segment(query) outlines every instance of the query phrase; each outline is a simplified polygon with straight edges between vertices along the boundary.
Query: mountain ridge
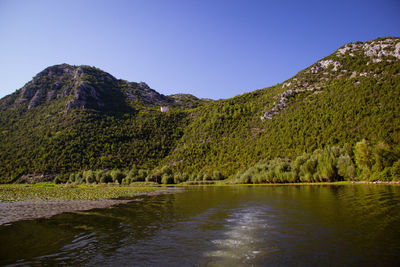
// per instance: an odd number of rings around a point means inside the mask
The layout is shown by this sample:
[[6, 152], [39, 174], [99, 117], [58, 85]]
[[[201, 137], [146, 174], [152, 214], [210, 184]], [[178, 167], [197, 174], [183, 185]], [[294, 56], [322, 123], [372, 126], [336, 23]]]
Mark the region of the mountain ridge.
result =
[[[400, 140], [400, 108], [400, 38], [391, 37], [362, 42], [348, 43], [280, 84], [246, 93], [227, 99], [209, 101], [183, 94], [164, 96], [151, 89], [144, 83], [131, 83], [118, 79], [96, 68], [85, 66], [57, 65], [47, 68], [22, 88], [0, 100], [0, 127], [2, 138], [0, 142], [0, 161], [4, 163], [0, 170], [3, 182], [9, 182], [30, 174], [49, 176], [89, 169], [132, 168], [156, 169], [166, 166], [175, 172], [211, 174], [218, 169], [225, 178], [254, 165], [261, 160], [279, 157], [293, 158], [303, 153], [330, 146], [354, 145], [364, 137], [374, 143], [382, 141], [399, 150]], [[160, 106], [169, 106], [169, 112], [160, 112]]]

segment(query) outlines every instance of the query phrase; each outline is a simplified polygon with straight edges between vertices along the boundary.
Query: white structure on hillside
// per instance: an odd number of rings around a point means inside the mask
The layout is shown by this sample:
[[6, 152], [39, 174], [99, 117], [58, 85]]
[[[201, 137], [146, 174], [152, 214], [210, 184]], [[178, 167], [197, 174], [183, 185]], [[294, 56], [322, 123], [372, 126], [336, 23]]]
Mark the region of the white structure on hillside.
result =
[[169, 112], [169, 107], [167, 106], [161, 106], [160, 110], [162, 111], [160, 112]]

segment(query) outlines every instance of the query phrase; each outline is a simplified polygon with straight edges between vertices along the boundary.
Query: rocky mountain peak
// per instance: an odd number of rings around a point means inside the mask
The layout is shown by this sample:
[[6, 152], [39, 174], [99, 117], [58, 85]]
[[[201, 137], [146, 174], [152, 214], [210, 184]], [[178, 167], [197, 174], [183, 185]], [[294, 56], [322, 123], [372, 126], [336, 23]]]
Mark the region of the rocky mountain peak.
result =
[[[178, 106], [186, 106], [186, 102], [176, 101], [173, 97], [165, 96], [150, 88], [150, 86], [144, 82], [130, 82], [123, 80], [119, 80], [107, 73], [97, 68], [88, 66], [74, 66], [66, 64], [61, 64], [49, 67], [39, 73], [29, 82], [22, 88], [0, 100], [0, 110], [23, 107], [29, 110], [41, 105], [48, 104], [58, 100], [64, 103], [65, 110], [69, 111], [74, 108], [86, 108], [100, 110], [119, 110], [123, 106], [134, 105], [135, 101], [150, 105], [168, 106], [175, 103]], [[189, 106], [195, 106], [192, 102]]]
[[31, 109], [43, 103], [48, 103], [53, 100], [62, 97], [66, 96], [70, 90], [70, 87], [65, 87], [65, 84], [76, 76], [76, 67], [65, 64], [60, 64], [62, 65], [57, 65], [47, 68], [35, 76], [32, 81], [28, 82], [24, 87], [20, 89], [20, 92], [17, 91], [17, 98], [13, 104], [18, 105], [28, 103], [28, 109]]
[[393, 38], [389, 37], [387, 38], [379, 38], [371, 41], [363, 42], [349, 43], [338, 49], [337, 51], [327, 58], [321, 60], [314, 64], [309, 68], [309, 72], [316, 74], [330, 70], [334, 72], [338, 71], [340, 69], [345, 72], [350, 70], [345, 69], [343, 65], [343, 59], [347, 56], [351, 58], [362, 57], [368, 57], [368, 63], [366, 64], [377, 63], [384, 61], [390, 62], [394, 60], [400, 60], [400, 38]]
[[139, 90], [140, 89], [146, 90], [151, 88], [144, 82], [142, 81], [140, 82], [139, 82], [137, 86], [138, 86]]
[[28, 110], [43, 104], [47, 104], [55, 100], [62, 99], [66, 100], [65, 107], [69, 110], [76, 107], [86, 107], [91, 100], [92, 107], [94, 106], [101, 107], [105, 105], [100, 97], [106, 83], [115, 85], [117, 81], [114, 77], [107, 73], [96, 68], [88, 66], [74, 66], [66, 64], [62, 64], [49, 67], [37, 74], [31, 81], [24, 85], [21, 89], [6, 97], [0, 101], [0, 109], [5, 109], [8, 107], [12, 107], [16, 108], [25, 105]]
[[400, 60], [400, 38], [381, 38], [369, 41], [362, 43], [363, 42], [349, 43], [342, 47], [337, 50], [336, 55], [340, 57], [346, 55], [350, 55], [348, 56], [354, 57], [358, 55], [363, 55], [371, 58], [372, 62], [380, 62], [384, 59], [391, 60]]

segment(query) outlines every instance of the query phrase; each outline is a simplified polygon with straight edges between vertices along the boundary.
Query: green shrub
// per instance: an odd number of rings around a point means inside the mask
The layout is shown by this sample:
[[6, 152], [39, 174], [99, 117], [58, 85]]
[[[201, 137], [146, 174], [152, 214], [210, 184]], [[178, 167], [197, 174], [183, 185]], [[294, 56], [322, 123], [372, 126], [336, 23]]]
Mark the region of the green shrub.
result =
[[342, 177], [345, 180], [351, 180], [355, 178], [356, 174], [356, 170], [354, 165], [349, 155], [347, 154], [343, 155], [342, 155], [338, 158], [337, 163], [338, 175]]
[[86, 182], [84, 178], [82, 173], [80, 172], [78, 173], [76, 173], [75, 178], [75, 182], [79, 184]]
[[373, 160], [372, 149], [369, 143], [364, 139], [363, 140], [357, 143], [356, 144], [354, 149], [355, 161], [357, 165], [357, 166], [361, 171], [361, 175], [364, 179], [369, 177], [371, 173], [371, 169], [373, 165]]
[[396, 156], [395, 154], [389, 145], [383, 142], [378, 142], [373, 148], [372, 154], [373, 160], [374, 165], [372, 167], [372, 171], [379, 172], [380, 172], [386, 168], [387, 167], [391, 167], [396, 160]]
[[142, 169], [141, 168], [138, 172], [135, 180], [138, 181], [145, 181], [146, 177], [147, 177], [148, 173], [146, 170]]
[[172, 175], [165, 173], [162, 175], [161, 182], [163, 184], [172, 184], [174, 181], [174, 179]]
[[240, 178], [240, 183], [247, 184], [251, 182], [251, 174], [247, 173], [243, 174]]
[[90, 170], [88, 170], [83, 172], [83, 176], [87, 184], [88, 183], [92, 183], [96, 182], [96, 177], [94, 171]]
[[300, 169], [305, 163], [306, 162], [310, 159], [311, 155], [307, 153], [304, 153], [300, 156], [296, 157], [292, 164], [292, 170], [298, 175], [300, 175]]
[[115, 169], [111, 171], [110, 174], [112, 178], [112, 180], [114, 183], [118, 183], [121, 184], [123, 178], [125, 178], [125, 174], [120, 170], [119, 169]]
[[313, 159], [315, 158], [310, 157], [301, 167], [300, 165], [300, 180], [303, 182], [313, 182], [313, 177], [317, 170], [317, 160]]
[[137, 178], [136, 178], [138, 174], [138, 170], [136, 168], [132, 168], [134, 169], [131, 169], [125, 173], [126, 177], [127, 178], [128, 178], [133, 181], [136, 181]]
[[53, 181], [54, 184], [61, 184], [62, 182], [60, 178], [58, 177], [60, 176], [56, 176]]
[[135, 182], [131, 179], [133, 178], [127, 177], [126, 177], [122, 179], [121, 184], [124, 185], [129, 185], [133, 182]]
[[97, 183], [101, 183], [102, 178], [105, 174], [104, 175], [104, 171], [100, 170], [96, 170], [95, 173], [95, 179]]
[[150, 173], [150, 175], [149, 173], [145, 179], [146, 182], [156, 182], [156, 176], [152, 173]]
[[337, 180], [336, 160], [333, 154], [330, 153], [330, 151], [326, 150], [319, 155], [318, 154], [317, 167], [317, 171], [318, 175], [317, 176], [319, 181], [333, 181]]
[[100, 182], [103, 183], [109, 183], [113, 182], [113, 180], [111, 174], [108, 172], [106, 172], [101, 178]]
[[393, 180], [398, 181], [400, 180], [400, 159], [396, 161], [391, 168], [391, 176]]
[[177, 173], [173, 175], [173, 179], [175, 184], [178, 184], [183, 182], [186, 181], [185, 178], [182, 173]]
[[76, 181], [75, 176], [76, 178], [76, 174], [75, 173], [71, 173], [69, 176], [69, 181], [73, 183]]
[[212, 178], [208, 173], [204, 173], [202, 179], [204, 181], [208, 181], [212, 180]]
[[224, 178], [220, 171], [216, 170], [213, 172], [213, 179], [216, 180], [223, 180]]
[[379, 172], [376, 172], [378, 171], [372, 173], [369, 180], [372, 181], [391, 181], [392, 179], [391, 172], [391, 168], [388, 167], [383, 170]]

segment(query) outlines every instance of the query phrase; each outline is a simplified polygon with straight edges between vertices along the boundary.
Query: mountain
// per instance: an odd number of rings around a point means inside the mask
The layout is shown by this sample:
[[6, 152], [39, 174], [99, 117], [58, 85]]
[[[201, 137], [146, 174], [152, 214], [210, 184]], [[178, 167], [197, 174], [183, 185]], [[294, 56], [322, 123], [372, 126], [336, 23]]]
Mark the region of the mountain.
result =
[[94, 67], [84, 66], [56, 65], [43, 70], [22, 88], [0, 100], [0, 172], [1, 182], [8, 182], [28, 176], [42, 177], [88, 169], [137, 168], [151, 169], [166, 166], [175, 172], [198, 173], [211, 173], [218, 169], [224, 177], [229, 177], [254, 165], [261, 160], [279, 157], [290, 158], [328, 146], [352, 146], [364, 138], [375, 144], [382, 141], [400, 151], [400, 38], [380, 38], [375, 40], [347, 44], [281, 84], [247, 93], [228, 99], [215, 101], [199, 99], [191, 95], [182, 94], [167, 96], [158, 93], [142, 82], [138, 83], [120, 80]]
[[[145, 168], [152, 168], [174, 148], [181, 135], [186, 124], [187, 111], [200, 105], [205, 101], [190, 95], [163, 96], [143, 82], [138, 83], [119, 80], [107, 73], [93, 67], [62, 64], [47, 68], [38, 74], [22, 88], [0, 100], [0, 133], [2, 141], [0, 141], [0, 180], [6, 182], [14, 180], [22, 176], [40, 177], [83, 168], [106, 168], [139, 166]], [[160, 112], [161, 106], [168, 106], [170, 113]]]
[[61, 102], [66, 110], [69, 111], [74, 108], [79, 108], [92, 109], [105, 112], [128, 112], [132, 110], [135, 102], [143, 104], [166, 106], [170, 105], [177, 106], [189, 104], [189, 107], [194, 107], [199, 103], [199, 99], [190, 95], [181, 95], [165, 96], [152, 89], [144, 82], [134, 83], [116, 79], [111, 75], [97, 68], [88, 66], [71, 66], [67, 64], [61, 64], [47, 68], [38, 74], [22, 88], [14, 93], [0, 100], [0, 110], [4, 110], [12, 108], [17, 109], [26, 108], [30, 110], [38, 106], [52, 104], [55, 102]]
[[262, 159], [270, 159], [278, 157], [291, 158], [306, 152], [332, 145], [342, 146], [346, 143], [351, 146], [365, 138], [374, 143], [383, 141], [398, 148], [400, 139], [400, 38], [382, 38], [363, 43], [359, 42], [347, 44], [328, 56], [322, 59], [281, 84], [237, 96], [233, 98], [214, 102], [196, 110], [191, 121], [176, 148], [162, 161], [162, 165], [172, 165], [175, 169], [190, 173], [201, 171], [212, 173], [212, 170], [219, 170], [228, 176], [255, 164]]

